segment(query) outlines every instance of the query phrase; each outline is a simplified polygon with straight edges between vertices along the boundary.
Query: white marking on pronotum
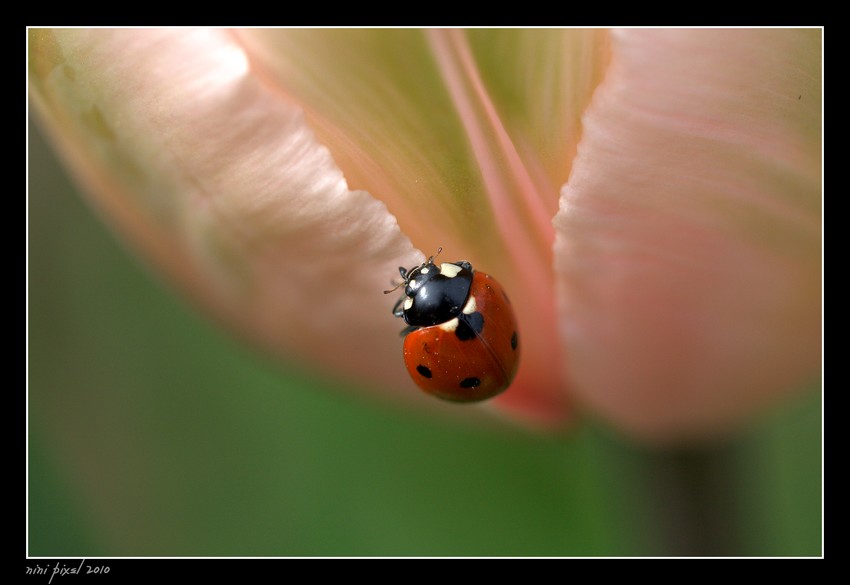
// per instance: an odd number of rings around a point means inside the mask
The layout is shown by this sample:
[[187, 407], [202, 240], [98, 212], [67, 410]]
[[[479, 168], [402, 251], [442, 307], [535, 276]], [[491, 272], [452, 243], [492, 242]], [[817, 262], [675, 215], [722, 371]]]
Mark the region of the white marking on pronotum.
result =
[[450, 320], [438, 325], [439, 328], [444, 331], [450, 333], [455, 331], [459, 323], [458, 318], [454, 318]]
[[476, 310], [476, 301], [474, 296], [470, 296], [467, 302], [462, 311], [463, 313], [468, 315], [474, 313]]
[[426, 267], [424, 267], [420, 269], [420, 273], [425, 274], [427, 274], [429, 271], [430, 270]]
[[413, 298], [411, 297], [406, 297], [403, 304], [404, 310], [408, 310], [412, 307], [413, 303]]
[[455, 264], [447, 263], [442, 263], [440, 267], [440, 273], [448, 278], [452, 278], [456, 276], [462, 269], [461, 267]]

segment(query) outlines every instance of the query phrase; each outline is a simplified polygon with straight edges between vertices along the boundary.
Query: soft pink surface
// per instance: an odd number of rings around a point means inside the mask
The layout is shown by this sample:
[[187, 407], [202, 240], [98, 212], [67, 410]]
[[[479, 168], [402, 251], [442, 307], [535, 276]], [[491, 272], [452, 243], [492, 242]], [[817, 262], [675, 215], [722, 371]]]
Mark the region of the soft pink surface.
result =
[[555, 250], [561, 313], [560, 328], [574, 391], [589, 408], [629, 431], [655, 439], [713, 435], [813, 379], [821, 359], [821, 276], [820, 31], [775, 30], [627, 30], [614, 33], [611, 66], [584, 119], [584, 136], [555, 221], [558, 234]]

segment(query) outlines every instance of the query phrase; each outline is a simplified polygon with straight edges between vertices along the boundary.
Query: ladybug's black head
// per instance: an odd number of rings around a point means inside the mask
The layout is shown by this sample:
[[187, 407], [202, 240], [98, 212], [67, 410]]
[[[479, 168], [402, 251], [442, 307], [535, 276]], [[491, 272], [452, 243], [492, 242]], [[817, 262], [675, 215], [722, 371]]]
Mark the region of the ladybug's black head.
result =
[[438, 266], [429, 261], [411, 270], [405, 274], [405, 294], [402, 315], [406, 323], [413, 326], [430, 326], [446, 322], [460, 314], [468, 298], [472, 283], [473, 275], [472, 267], [468, 262], [444, 263]]
[[[402, 266], [398, 269], [402, 279], [395, 287], [389, 290], [385, 290], [383, 294], [388, 294], [396, 290], [403, 285], [405, 286], [405, 291], [408, 296], [411, 296], [410, 287], [412, 281], [421, 274], [426, 275], [431, 271], [429, 267], [435, 267], [433, 260], [442, 252], [442, 247], [439, 247], [435, 255], [430, 256], [427, 261], [416, 267], [411, 268], [409, 270]], [[420, 285], [422, 281], [416, 281], [412, 283], [415, 290]]]
[[[434, 264], [429, 257], [429, 261], [411, 269], [405, 273], [402, 273], [405, 295], [409, 297], [414, 297], [417, 291], [431, 281], [441, 273], [440, 267]], [[404, 270], [400, 266], [400, 273]]]

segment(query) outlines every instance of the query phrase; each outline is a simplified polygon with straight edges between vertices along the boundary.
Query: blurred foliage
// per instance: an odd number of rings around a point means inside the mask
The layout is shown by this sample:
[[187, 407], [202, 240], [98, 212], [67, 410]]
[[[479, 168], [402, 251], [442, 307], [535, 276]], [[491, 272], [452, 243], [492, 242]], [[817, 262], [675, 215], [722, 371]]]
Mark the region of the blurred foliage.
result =
[[[821, 406], [817, 391], [801, 402], [781, 407], [727, 444], [696, 453], [658, 453], [631, 444], [597, 423], [586, 423], [566, 437], [537, 436], [514, 429], [468, 427], [362, 400], [335, 381], [254, 355], [191, 309], [128, 255], [95, 217], [67, 180], [35, 128], [30, 134], [28, 276], [29, 555], [36, 556], [456, 556], [541, 556], [714, 554], [773, 555], [819, 555], [821, 550]], [[687, 509], [722, 518], [706, 549], [677, 546], [682, 533], [704, 530]], [[671, 493], [684, 501], [683, 508], [671, 507]]]

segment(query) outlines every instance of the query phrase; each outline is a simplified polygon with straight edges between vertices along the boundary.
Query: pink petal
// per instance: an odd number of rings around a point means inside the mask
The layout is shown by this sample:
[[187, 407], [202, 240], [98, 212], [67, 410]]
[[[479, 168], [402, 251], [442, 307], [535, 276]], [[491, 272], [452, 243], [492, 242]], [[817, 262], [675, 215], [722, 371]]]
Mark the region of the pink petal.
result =
[[815, 379], [821, 358], [821, 33], [817, 30], [732, 30], [627, 30], [614, 33], [611, 66], [584, 120], [584, 136], [556, 218], [556, 269], [561, 302], [560, 330], [574, 390], [589, 408], [638, 436], [661, 440], [702, 437], [721, 432]]
[[398, 391], [410, 383], [402, 363], [398, 321], [389, 313], [392, 301], [382, 294], [399, 265], [409, 266], [421, 260], [384, 205], [365, 192], [350, 190], [326, 148], [318, 143], [299, 110], [256, 80], [244, 51], [228, 32], [219, 30], [64, 30], [32, 30], [30, 40], [32, 95], [39, 112], [50, 122], [65, 154], [88, 187], [98, 206], [144, 254], [212, 313], [262, 347], [292, 360], [304, 361], [373, 389], [419, 400], [419, 394]]

